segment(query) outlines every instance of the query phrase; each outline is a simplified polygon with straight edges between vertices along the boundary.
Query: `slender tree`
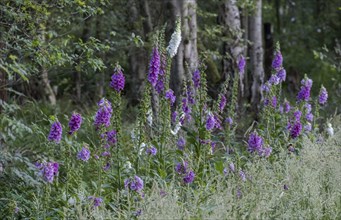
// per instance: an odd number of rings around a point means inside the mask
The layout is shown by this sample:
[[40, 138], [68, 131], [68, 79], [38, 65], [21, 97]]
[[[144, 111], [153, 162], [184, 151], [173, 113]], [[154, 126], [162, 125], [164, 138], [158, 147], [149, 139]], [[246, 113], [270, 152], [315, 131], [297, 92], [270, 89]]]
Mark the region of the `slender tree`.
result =
[[252, 43], [250, 57], [251, 55], [251, 67], [253, 74], [253, 81], [251, 91], [252, 89], [251, 102], [254, 106], [254, 110], [257, 111], [257, 106], [260, 102], [261, 98], [261, 85], [263, 84], [264, 80], [263, 54], [262, 31], [262, 0], [255, 0], [255, 10], [253, 14], [250, 18], [250, 39]]

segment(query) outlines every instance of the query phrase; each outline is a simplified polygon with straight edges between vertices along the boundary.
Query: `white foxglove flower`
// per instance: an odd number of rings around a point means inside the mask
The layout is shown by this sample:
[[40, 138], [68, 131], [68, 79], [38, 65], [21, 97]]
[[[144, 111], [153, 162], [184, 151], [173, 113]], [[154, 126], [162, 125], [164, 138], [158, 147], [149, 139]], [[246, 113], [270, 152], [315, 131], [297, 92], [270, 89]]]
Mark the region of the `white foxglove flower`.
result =
[[333, 136], [334, 134], [334, 130], [331, 124], [332, 123], [327, 123], [327, 129], [326, 130], [329, 135], [329, 136]]
[[176, 27], [174, 32], [171, 37], [171, 39], [167, 48], [166, 49], [171, 58], [173, 58], [176, 54], [181, 41], [181, 21], [179, 18], [176, 23]]
[[171, 132], [173, 135], [176, 135], [180, 129], [182, 125], [181, 125], [180, 121], [175, 127], [173, 131], [172, 129]]
[[128, 169], [132, 169], [132, 166], [130, 161], [127, 161], [124, 165], [125, 168]]
[[141, 155], [144, 150], [145, 149], [147, 145], [145, 143], [141, 143], [139, 151], [139, 155]]

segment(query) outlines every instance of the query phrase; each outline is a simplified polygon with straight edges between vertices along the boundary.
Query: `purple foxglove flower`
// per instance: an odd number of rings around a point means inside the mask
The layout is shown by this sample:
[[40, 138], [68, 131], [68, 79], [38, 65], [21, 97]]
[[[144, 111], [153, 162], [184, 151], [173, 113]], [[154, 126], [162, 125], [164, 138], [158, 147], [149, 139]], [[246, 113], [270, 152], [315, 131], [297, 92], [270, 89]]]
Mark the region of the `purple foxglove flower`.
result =
[[286, 70], [283, 68], [279, 70], [276, 75], [277, 75], [277, 76], [281, 83], [282, 82], [286, 80]]
[[110, 152], [106, 151], [105, 151], [100, 155], [103, 157], [105, 157], [110, 156]]
[[93, 205], [95, 208], [99, 206], [103, 203], [103, 199], [99, 197], [97, 197], [89, 196], [88, 199], [92, 200], [93, 204]]
[[224, 168], [223, 172], [225, 176], [228, 174], [228, 169], [226, 168]]
[[231, 126], [233, 123], [233, 119], [230, 117], [229, 117], [225, 119], [225, 122], [229, 124]]
[[149, 70], [148, 80], [151, 84], [154, 88], [155, 87], [158, 81], [159, 74], [160, 70], [160, 55], [157, 47], [154, 47], [153, 49], [152, 56], [150, 61], [150, 65]]
[[57, 122], [54, 122], [51, 126], [50, 132], [48, 136], [48, 140], [50, 141], [54, 141], [56, 143], [60, 143], [62, 136], [62, 126], [60, 122], [59, 121], [55, 121]]
[[277, 100], [276, 96], [273, 96], [271, 102], [271, 106], [274, 108], [276, 108], [277, 104]]
[[285, 99], [284, 106], [284, 112], [287, 113], [289, 112], [291, 108], [290, 103], [286, 100]]
[[140, 216], [142, 214], [142, 210], [140, 209], [138, 210], [133, 214], [137, 217]]
[[40, 169], [40, 175], [42, 175], [45, 181], [49, 183], [52, 183], [54, 179], [55, 176], [57, 176], [59, 168], [59, 164], [56, 162], [47, 162], [45, 163], [41, 163], [43, 164], [37, 163], [40, 165], [36, 167], [39, 169]]
[[275, 74], [271, 75], [270, 79], [269, 80], [269, 84], [272, 85], [278, 85], [280, 83], [280, 79], [276, 76], [278, 75], [273, 75]]
[[171, 117], [171, 122], [174, 123], [176, 122], [177, 114], [178, 114], [177, 111], [173, 111], [175, 112], [172, 112]]
[[266, 92], [267, 94], [270, 90], [270, 86], [267, 82], [265, 85], [264, 83], [261, 87], [262, 91]]
[[88, 148], [84, 147], [83, 147], [81, 151], [77, 154], [77, 158], [83, 161], [88, 161], [90, 157], [90, 150]]
[[135, 176], [133, 180], [131, 180], [130, 185], [130, 189], [134, 191], [139, 192], [142, 190], [144, 186], [144, 182], [143, 181], [140, 177], [136, 176]]
[[263, 156], [267, 158], [270, 156], [272, 152], [272, 148], [270, 147], [266, 148], [264, 148], [263, 151]]
[[126, 190], [128, 189], [131, 181], [129, 178], [128, 178], [124, 180], [124, 186]]
[[125, 83], [125, 78], [122, 71], [120, 66], [117, 66], [114, 70], [114, 72], [112, 76], [111, 77], [110, 87], [114, 89], [116, 92], [120, 92], [124, 89]]
[[306, 132], [310, 132], [312, 129], [312, 125], [308, 122], [304, 127], [304, 129]]
[[175, 102], [176, 96], [175, 98], [174, 91], [171, 89], [170, 89], [166, 91], [165, 97], [168, 101], [169, 99], [172, 106]]
[[150, 155], [155, 156], [157, 152], [157, 148], [156, 148], [153, 146], [146, 149], [146, 154]]
[[242, 56], [244, 55], [241, 55], [239, 60], [238, 63], [238, 68], [240, 75], [243, 75], [244, 74], [246, 62], [244, 57]]
[[261, 152], [263, 144], [263, 140], [261, 136], [260, 136], [255, 132], [254, 132], [250, 134], [248, 141], [248, 150], [250, 153], [257, 152]]
[[240, 169], [239, 175], [242, 181], [245, 182], [246, 181], [246, 177], [245, 173], [241, 170]]
[[326, 103], [328, 98], [328, 94], [326, 89], [323, 85], [320, 90], [319, 99], [319, 101], [318, 99], [320, 105], [324, 105]]
[[301, 84], [302, 84], [301, 89], [298, 94], [297, 97], [298, 101], [308, 101], [310, 97], [310, 94], [312, 85], [312, 81], [313, 80], [309, 79], [306, 75], [304, 79], [302, 79]]
[[155, 88], [159, 95], [163, 90], [164, 92], [164, 77], [160, 75], [156, 84]]
[[268, 101], [270, 100], [266, 98], [264, 101], [264, 106], [268, 106], [270, 101]]
[[183, 180], [185, 184], [189, 184], [192, 183], [195, 177], [195, 173], [193, 171], [189, 171], [183, 179]]
[[312, 79], [311, 79], [306, 76], [305, 77], [305, 78], [301, 80], [302, 87], [303, 86], [310, 88], [312, 87], [312, 83], [313, 83]]
[[191, 87], [188, 87], [187, 90], [187, 98], [189, 103], [193, 105], [194, 104], [195, 104], [194, 96], [192, 91]]
[[103, 98], [102, 98], [98, 104], [99, 108], [95, 116], [95, 120], [94, 124], [96, 128], [97, 129], [102, 126], [109, 127], [110, 123], [111, 116], [113, 111], [112, 112], [112, 107], [110, 102], [107, 99]]
[[184, 162], [180, 162], [176, 165], [175, 170], [178, 174], [185, 174], [187, 173], [188, 163], [187, 161], [182, 161]]
[[311, 104], [307, 103], [304, 105], [304, 106], [306, 110], [306, 113], [311, 113], [312, 108]]
[[177, 142], [178, 149], [180, 150], [184, 150], [185, 144], [186, 146], [186, 142], [184, 138], [182, 137], [180, 137]]
[[227, 96], [220, 94], [220, 99], [219, 108], [220, 112], [224, 112], [223, 111], [226, 105], [226, 100], [227, 102], [226, 97]]
[[106, 132], [107, 141], [110, 145], [114, 145], [117, 141], [116, 134], [117, 136], [117, 132], [115, 130], [111, 130], [111, 131]]
[[214, 126], [215, 128], [216, 121], [212, 113], [210, 113], [207, 115], [206, 124], [206, 129], [209, 131], [213, 130]]
[[229, 167], [230, 171], [235, 172], [235, 165], [231, 162], [229, 165]]
[[221, 121], [219, 117], [215, 115], [214, 118], [215, 122], [215, 126], [214, 127], [221, 130], [223, 129], [221, 125]]
[[82, 122], [82, 118], [80, 114], [76, 113], [73, 113], [70, 119], [69, 124], [69, 135], [71, 135], [78, 130], [79, 130], [80, 127]]
[[107, 162], [105, 166], [103, 168], [104, 172], [105, 171], [109, 170], [111, 166], [109, 162]]
[[298, 110], [294, 112], [294, 116], [296, 121], [299, 121], [302, 115], [302, 112]]
[[196, 89], [200, 87], [200, 74], [199, 70], [195, 70], [193, 74], [193, 77], [192, 78], [194, 86]]
[[288, 187], [285, 183], [283, 187], [284, 190], [288, 190]]
[[282, 55], [280, 51], [277, 51], [275, 54], [272, 64], [272, 67], [276, 70], [280, 69], [282, 66], [283, 59]]
[[191, 109], [188, 105], [188, 100], [185, 98], [183, 98], [182, 101], [182, 108], [183, 112], [187, 115], [191, 113]]
[[210, 144], [211, 146], [211, 150], [213, 154], [216, 147], [216, 142], [212, 141]]
[[312, 122], [314, 117], [312, 113], [308, 113], [306, 116], [306, 120], [310, 122]]
[[299, 120], [295, 122], [292, 126], [290, 132], [290, 136], [294, 139], [298, 137], [300, 135], [302, 128], [301, 122]]

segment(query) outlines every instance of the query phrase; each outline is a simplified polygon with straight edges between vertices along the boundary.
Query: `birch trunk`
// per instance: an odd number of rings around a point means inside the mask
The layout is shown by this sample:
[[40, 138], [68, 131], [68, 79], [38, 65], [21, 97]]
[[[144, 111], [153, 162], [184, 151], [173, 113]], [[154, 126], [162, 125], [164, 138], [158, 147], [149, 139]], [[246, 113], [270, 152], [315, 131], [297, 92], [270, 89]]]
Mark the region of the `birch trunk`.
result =
[[263, 84], [264, 80], [263, 54], [262, 31], [262, 0], [256, 0], [256, 6], [255, 10], [254, 15], [251, 16], [250, 21], [250, 40], [252, 41], [251, 54], [251, 63], [253, 75], [252, 91], [251, 102], [256, 111], [259, 111], [257, 106], [260, 102], [262, 96], [261, 91], [261, 85]]

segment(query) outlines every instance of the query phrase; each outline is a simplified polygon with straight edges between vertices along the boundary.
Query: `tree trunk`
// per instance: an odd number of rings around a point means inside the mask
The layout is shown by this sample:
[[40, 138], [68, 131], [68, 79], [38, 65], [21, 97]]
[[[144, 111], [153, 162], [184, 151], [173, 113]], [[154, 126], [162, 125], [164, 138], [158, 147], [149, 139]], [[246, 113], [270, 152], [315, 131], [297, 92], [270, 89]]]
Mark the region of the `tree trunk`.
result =
[[[49, 78], [48, 75], [48, 71], [46, 65], [42, 64], [41, 69], [42, 67], [42, 73], [41, 78], [42, 76], [42, 82], [45, 94], [48, 98], [50, 102], [51, 105], [56, 105], [56, 95], [53, 90], [50, 84]], [[42, 43], [43, 42], [45, 43], [46, 40], [45, 35], [45, 31], [43, 28], [41, 36]]]
[[[246, 42], [248, 41], [249, 37], [249, 19], [248, 12], [245, 10], [243, 10], [241, 14], [241, 27], [244, 31], [243, 36], [243, 41]], [[248, 100], [250, 100], [251, 93], [249, 83], [250, 85], [250, 76], [247, 70], [247, 66], [245, 67], [244, 78], [244, 88], [242, 91], [244, 95], [244, 97]], [[243, 55], [246, 59], [249, 55], [249, 52], [248, 47], [249, 46], [245, 45], [243, 53]]]
[[196, 6], [197, 8], [196, 0], [188, 0], [183, 3], [183, 37], [184, 57], [185, 63], [188, 65], [190, 73], [189, 74], [186, 78], [189, 79], [191, 78], [191, 74], [198, 68], [198, 61], [197, 40], [197, 25]]
[[253, 75], [252, 91], [251, 102], [253, 105], [255, 111], [258, 112], [258, 106], [257, 106], [260, 102], [262, 96], [261, 91], [261, 85], [263, 84], [264, 80], [263, 56], [262, 33], [262, 0], [256, 0], [256, 6], [254, 14], [250, 19], [250, 39], [252, 43], [251, 52], [251, 63]]
[[[223, 42], [223, 55], [224, 57], [222, 62], [223, 68], [223, 77], [225, 80], [229, 74], [232, 79], [235, 71], [237, 73], [237, 63], [240, 57], [244, 51], [244, 47], [242, 43], [242, 39], [241, 22], [239, 9], [238, 9], [236, 0], [226, 0], [221, 7], [220, 16], [220, 22], [224, 27], [224, 36], [228, 37], [231, 40], [228, 42]], [[243, 81], [244, 77], [243, 75], [240, 75], [240, 89], [243, 96], [244, 86]]]
[[45, 94], [47, 95], [51, 105], [56, 105], [56, 97], [54, 92], [50, 84], [48, 76], [48, 72], [46, 68], [44, 67], [42, 67], [42, 80], [44, 88]]

